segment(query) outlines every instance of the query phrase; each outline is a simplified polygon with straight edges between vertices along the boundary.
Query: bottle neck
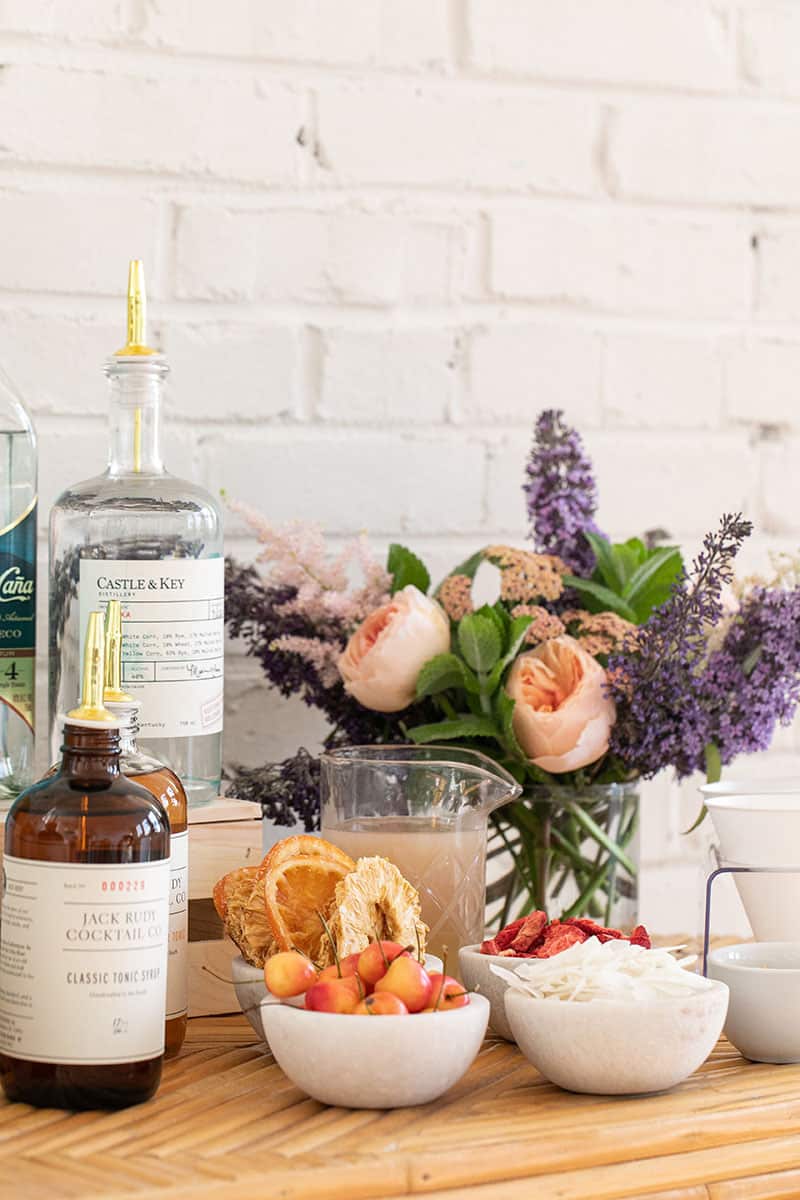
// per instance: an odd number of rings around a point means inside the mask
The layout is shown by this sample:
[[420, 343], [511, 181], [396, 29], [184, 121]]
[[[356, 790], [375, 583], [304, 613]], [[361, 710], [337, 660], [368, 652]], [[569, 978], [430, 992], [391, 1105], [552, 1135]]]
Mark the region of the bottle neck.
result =
[[163, 384], [168, 368], [160, 355], [150, 357], [111, 359], [105, 368], [110, 390], [110, 434], [108, 471], [111, 476], [148, 475], [161, 475], [165, 470], [161, 454], [161, 401]]
[[105, 701], [105, 706], [120, 723], [119, 734], [119, 743], [121, 756], [126, 757], [137, 753], [137, 737], [139, 730], [139, 704], [127, 704]]
[[95, 726], [76, 724], [67, 721], [64, 726], [64, 742], [62, 748], [61, 774], [80, 783], [100, 784], [113, 781], [120, 776], [120, 730], [112, 726]]

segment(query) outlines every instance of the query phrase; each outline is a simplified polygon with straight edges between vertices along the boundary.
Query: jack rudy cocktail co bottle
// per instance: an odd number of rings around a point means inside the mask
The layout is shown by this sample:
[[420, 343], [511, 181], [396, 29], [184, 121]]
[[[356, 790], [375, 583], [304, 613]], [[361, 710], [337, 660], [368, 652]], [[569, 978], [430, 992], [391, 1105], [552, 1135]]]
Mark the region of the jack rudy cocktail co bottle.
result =
[[34, 778], [34, 710], [36, 599], [37, 461], [36, 437], [30, 414], [4, 374], [0, 369], [0, 810], [6, 809], [16, 797]]
[[179, 1051], [185, 1038], [188, 1010], [188, 835], [186, 794], [178, 777], [160, 762], [139, 750], [136, 743], [141, 704], [121, 689], [121, 656], [122, 634], [121, 609], [119, 601], [109, 600], [105, 616], [105, 672], [104, 705], [120, 723], [121, 770], [125, 776], [151, 792], [164, 807], [170, 823], [170, 897], [165, 1044], [166, 1057], [170, 1057]]
[[223, 612], [224, 572], [222, 518], [219, 506], [204, 489], [168, 474], [162, 462], [160, 439], [160, 396], [168, 369], [165, 358], [146, 345], [143, 264], [134, 260], [129, 273], [127, 344], [105, 363], [111, 396], [110, 460], [104, 474], [66, 489], [53, 507], [50, 523], [50, 717], [51, 757], [56, 757], [62, 718], [78, 690], [81, 636], [89, 610], [102, 609], [110, 598], [121, 601], [125, 626], [122, 650], [123, 687], [143, 704], [139, 747], [172, 767], [183, 783], [190, 805], [208, 801], [218, 793], [221, 770], [223, 687]]
[[60, 769], [18, 796], [6, 819], [2, 924], [0, 928], [0, 1075], [7, 1098], [37, 1105], [71, 1108], [122, 1107], [149, 1099], [159, 1086], [163, 1059], [169, 911], [169, 824], [162, 805], [145, 789], [121, 776], [119, 724], [103, 706], [103, 614], [91, 613], [87, 624], [82, 704], [66, 716]]

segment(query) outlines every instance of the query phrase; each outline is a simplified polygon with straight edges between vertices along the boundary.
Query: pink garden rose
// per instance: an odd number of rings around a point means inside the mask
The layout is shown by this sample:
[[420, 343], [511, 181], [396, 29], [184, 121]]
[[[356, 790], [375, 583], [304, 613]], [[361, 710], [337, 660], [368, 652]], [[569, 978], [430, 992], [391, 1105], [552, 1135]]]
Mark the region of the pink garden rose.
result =
[[516, 702], [513, 717], [513, 728], [522, 749], [535, 765], [548, 772], [556, 774], [578, 769], [597, 761], [608, 749], [610, 731], [615, 719], [615, 706], [606, 691], [606, 672], [596, 660], [583, 650], [577, 640], [565, 635], [545, 641], [534, 649], [519, 656], [512, 667], [506, 686], [507, 693]]
[[405, 708], [415, 699], [417, 678], [423, 665], [430, 659], [450, 650], [450, 626], [448, 618], [439, 604], [425, 595], [413, 585], [408, 585], [394, 595], [389, 602], [372, 612], [362, 623], [351, 637], [338, 662], [339, 670], [347, 691], [365, 707], [380, 712], [396, 712]]

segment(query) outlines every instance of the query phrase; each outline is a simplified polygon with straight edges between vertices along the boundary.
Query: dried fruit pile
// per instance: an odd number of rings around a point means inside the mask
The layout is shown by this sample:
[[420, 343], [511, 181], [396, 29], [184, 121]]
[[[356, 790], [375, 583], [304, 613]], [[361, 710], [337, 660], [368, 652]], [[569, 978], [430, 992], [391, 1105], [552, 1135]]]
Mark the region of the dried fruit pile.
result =
[[[302, 835], [279, 841], [258, 865], [240, 868], [225, 875], [215, 885], [212, 899], [227, 934], [252, 966], [263, 967], [269, 958], [281, 952], [298, 951], [319, 968], [367, 947], [374, 937], [412, 946], [424, 954], [428, 930], [421, 918], [419, 895], [391, 862], [381, 857], [362, 858], [357, 863], [337, 847], [322, 838]], [[329, 924], [333, 937], [328, 938], [321, 917]]]
[[509, 924], [496, 935], [482, 943], [480, 949], [482, 954], [513, 958], [550, 958], [573, 946], [584, 942], [593, 937], [602, 943], [614, 940], [623, 940], [646, 949], [652, 948], [650, 938], [644, 926], [637, 926], [629, 936], [616, 929], [607, 928], [588, 918], [568, 918], [562, 921], [556, 920], [549, 921], [545, 912], [536, 911]]

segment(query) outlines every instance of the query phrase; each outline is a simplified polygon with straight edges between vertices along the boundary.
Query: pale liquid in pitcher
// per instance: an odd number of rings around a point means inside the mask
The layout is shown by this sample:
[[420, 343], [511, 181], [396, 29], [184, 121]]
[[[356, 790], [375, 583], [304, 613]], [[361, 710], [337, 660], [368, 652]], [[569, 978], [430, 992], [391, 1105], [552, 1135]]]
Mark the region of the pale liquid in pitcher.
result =
[[323, 824], [322, 835], [355, 859], [378, 855], [389, 859], [419, 892], [423, 919], [430, 928], [427, 950], [441, 958], [443, 947], [448, 950], [448, 974], [458, 975], [458, 947], [482, 941], [484, 928], [486, 851], [486, 826], [482, 819], [479, 828], [463, 828], [462, 819], [458, 824], [440, 819], [396, 816], [356, 818], [334, 826]]

